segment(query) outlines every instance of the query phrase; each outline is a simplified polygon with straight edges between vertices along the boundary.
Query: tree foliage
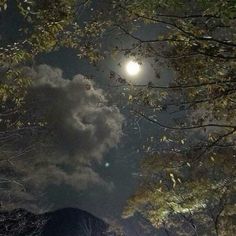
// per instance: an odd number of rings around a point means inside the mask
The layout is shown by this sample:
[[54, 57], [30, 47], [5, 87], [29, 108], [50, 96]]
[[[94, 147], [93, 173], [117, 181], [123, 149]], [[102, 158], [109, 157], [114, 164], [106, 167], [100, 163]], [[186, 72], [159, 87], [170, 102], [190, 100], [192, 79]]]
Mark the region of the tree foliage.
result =
[[[129, 18], [136, 22], [167, 28], [163, 33], [154, 38], [141, 38], [136, 28], [129, 29], [123, 25], [117, 26], [134, 41], [131, 48], [124, 49], [127, 55], [141, 59], [144, 55], [151, 58], [155, 61], [154, 66], [168, 64], [173, 73], [173, 77], [165, 82], [166, 86], [161, 86], [158, 81], [149, 83], [145, 85], [135, 85], [127, 84], [129, 91], [134, 113], [144, 119], [163, 130], [165, 134], [158, 140], [147, 141], [146, 149], [147, 157], [142, 166], [140, 187], [134, 197], [130, 199], [126, 213], [140, 212], [157, 227], [168, 226], [180, 235], [198, 235], [197, 229], [200, 235], [230, 235], [234, 233], [235, 209], [235, 190], [233, 186], [235, 182], [235, 155], [235, 82], [236, 42], [234, 26], [236, 5], [234, 1], [170, 1], [166, 2], [158, 1], [138, 1], [127, 4], [118, 4], [120, 8], [128, 14]], [[157, 118], [164, 112], [173, 120], [167, 124]], [[160, 152], [153, 151], [157, 145], [161, 145]], [[182, 233], [185, 229], [190, 231]]]
[[178, 235], [229, 235], [233, 234], [235, 227], [234, 223], [235, 219], [235, 168], [231, 166], [235, 164], [235, 156], [232, 150], [226, 154], [223, 152], [205, 159], [200, 163], [196, 163], [192, 165], [185, 166], [181, 166], [180, 161], [185, 158], [178, 154], [168, 154], [154, 155], [145, 159], [142, 164], [142, 169], [141, 176], [142, 180], [139, 188], [135, 195], [130, 200], [124, 214], [126, 217], [137, 211], [144, 215], [154, 226], [161, 227], [164, 225], [174, 232], [178, 232]]

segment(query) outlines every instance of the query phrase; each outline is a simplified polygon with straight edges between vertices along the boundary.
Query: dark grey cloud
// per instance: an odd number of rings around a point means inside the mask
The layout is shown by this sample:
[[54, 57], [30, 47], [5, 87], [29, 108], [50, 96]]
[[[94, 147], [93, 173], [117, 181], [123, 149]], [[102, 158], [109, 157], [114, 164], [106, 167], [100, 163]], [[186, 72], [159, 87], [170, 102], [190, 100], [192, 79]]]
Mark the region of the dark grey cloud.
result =
[[[31, 68], [25, 68], [25, 74], [33, 79], [33, 84], [27, 96], [27, 106], [39, 116], [43, 115], [46, 119], [50, 132], [44, 142], [44, 146], [35, 150], [24, 156], [15, 160], [13, 164], [14, 172], [20, 184], [12, 183], [2, 199], [6, 199], [6, 194], [13, 190], [15, 198], [19, 204], [25, 207], [32, 206], [27, 201], [33, 202], [37, 196], [45, 190], [49, 185], [69, 185], [79, 191], [95, 185], [100, 185], [104, 187], [112, 188], [112, 183], [108, 183], [99, 176], [93, 169], [93, 164], [101, 162], [103, 157], [106, 152], [118, 144], [122, 135], [122, 124], [124, 119], [118, 108], [109, 104], [106, 98], [103, 90], [96, 88], [94, 82], [81, 75], [74, 76], [71, 80], [63, 78], [63, 73], [60, 69], [51, 67], [46, 65], [41, 65], [33, 69]], [[26, 144], [29, 140], [24, 141]]]
[[104, 152], [118, 143], [121, 135], [123, 118], [116, 106], [107, 106], [107, 101], [102, 90], [94, 88], [94, 83], [81, 75], [77, 75], [71, 80], [67, 80], [63, 79], [61, 70], [52, 68], [46, 65], [42, 65], [34, 70], [30, 69], [27, 73], [35, 79], [35, 84], [30, 93], [30, 98], [34, 97], [36, 107], [38, 111], [42, 110], [47, 117], [47, 122], [53, 126], [58, 147], [64, 151], [76, 156], [79, 154], [81, 160], [82, 155], [86, 158], [99, 160], [103, 155]]

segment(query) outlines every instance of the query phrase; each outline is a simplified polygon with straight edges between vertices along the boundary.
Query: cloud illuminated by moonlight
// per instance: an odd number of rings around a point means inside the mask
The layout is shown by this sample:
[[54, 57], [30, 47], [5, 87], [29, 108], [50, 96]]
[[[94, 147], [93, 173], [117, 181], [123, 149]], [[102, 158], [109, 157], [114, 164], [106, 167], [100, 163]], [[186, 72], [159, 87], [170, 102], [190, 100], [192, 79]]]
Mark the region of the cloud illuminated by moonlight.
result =
[[[21, 176], [20, 180], [25, 187], [26, 191], [20, 191], [23, 189], [18, 186], [12, 184], [7, 191], [13, 191], [15, 196], [15, 201], [20, 205], [29, 208], [30, 204], [29, 202], [34, 200], [33, 196], [34, 192], [43, 192], [48, 186], [53, 185], [59, 186], [64, 184], [69, 185], [77, 191], [85, 189], [95, 184], [111, 187], [113, 185], [104, 181], [92, 168], [92, 163], [101, 161], [105, 153], [118, 144], [122, 135], [122, 124], [124, 119], [117, 106], [109, 106], [103, 90], [95, 88], [95, 83], [81, 75], [74, 76], [71, 80], [63, 78], [63, 74], [61, 70], [57, 68], [53, 68], [47, 65], [41, 65], [33, 69], [31, 68], [25, 68], [25, 73], [33, 79], [33, 85], [28, 94], [27, 100], [28, 106], [38, 114], [44, 114], [53, 134], [46, 140], [50, 146], [49, 150], [36, 150], [25, 158], [20, 158], [15, 164], [14, 171]], [[3, 192], [0, 198], [3, 202], [6, 197]]]

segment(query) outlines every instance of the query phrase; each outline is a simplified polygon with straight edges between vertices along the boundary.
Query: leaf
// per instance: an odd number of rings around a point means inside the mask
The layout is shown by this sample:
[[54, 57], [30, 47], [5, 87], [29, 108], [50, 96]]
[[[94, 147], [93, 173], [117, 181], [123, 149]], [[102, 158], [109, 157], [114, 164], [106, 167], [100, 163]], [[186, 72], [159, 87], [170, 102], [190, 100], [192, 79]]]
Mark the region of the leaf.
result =
[[170, 173], [170, 176], [173, 183], [173, 187], [174, 189], [176, 185], [176, 181], [173, 173]]

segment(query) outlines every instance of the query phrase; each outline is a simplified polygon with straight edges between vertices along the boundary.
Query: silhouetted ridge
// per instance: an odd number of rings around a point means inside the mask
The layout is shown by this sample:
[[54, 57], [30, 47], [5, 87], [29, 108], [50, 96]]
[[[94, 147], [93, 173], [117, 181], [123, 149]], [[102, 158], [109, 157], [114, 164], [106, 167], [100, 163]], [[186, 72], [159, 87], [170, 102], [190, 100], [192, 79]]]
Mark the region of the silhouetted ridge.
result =
[[108, 232], [109, 225], [102, 220], [85, 211], [79, 209], [71, 208], [62, 209], [38, 215], [34, 214], [23, 209], [18, 209], [11, 211], [4, 211], [0, 212], [0, 236], [115, 236], [115, 233]]

